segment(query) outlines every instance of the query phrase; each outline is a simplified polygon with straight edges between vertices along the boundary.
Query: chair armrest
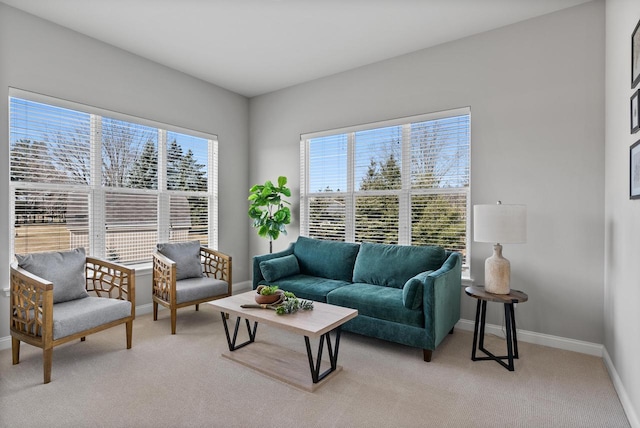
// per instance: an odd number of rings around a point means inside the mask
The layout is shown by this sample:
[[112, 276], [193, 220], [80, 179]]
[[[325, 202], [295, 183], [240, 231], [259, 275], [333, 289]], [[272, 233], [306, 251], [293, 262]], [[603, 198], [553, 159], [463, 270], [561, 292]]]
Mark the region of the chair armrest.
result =
[[231, 293], [232, 288], [232, 258], [231, 256], [216, 250], [206, 247], [201, 247], [201, 255], [204, 275], [210, 277], [222, 280], [228, 283], [229, 287], [229, 293]]
[[427, 276], [426, 286], [424, 290], [423, 303], [425, 310], [425, 325], [430, 327], [434, 333], [434, 346], [437, 346], [440, 342], [449, 332], [460, 319], [461, 273], [461, 255], [453, 251], [438, 270], [434, 271]]
[[36, 338], [45, 343], [51, 342], [53, 338], [53, 283], [37, 276], [21, 268], [16, 263], [12, 263], [10, 269], [10, 330], [29, 337]]
[[152, 284], [152, 295], [164, 301], [170, 302], [175, 299], [176, 281], [176, 262], [156, 251], [153, 255]]
[[121, 264], [93, 257], [86, 257], [86, 288], [89, 293], [93, 292], [98, 297], [105, 297], [131, 301], [132, 315], [135, 307], [135, 270], [127, 267]]
[[292, 242], [286, 249], [279, 252], [261, 255], [253, 256], [253, 265], [252, 288], [256, 289], [259, 284], [264, 278], [261, 271], [259, 266], [260, 262], [277, 258], [283, 257], [294, 253], [295, 242]]

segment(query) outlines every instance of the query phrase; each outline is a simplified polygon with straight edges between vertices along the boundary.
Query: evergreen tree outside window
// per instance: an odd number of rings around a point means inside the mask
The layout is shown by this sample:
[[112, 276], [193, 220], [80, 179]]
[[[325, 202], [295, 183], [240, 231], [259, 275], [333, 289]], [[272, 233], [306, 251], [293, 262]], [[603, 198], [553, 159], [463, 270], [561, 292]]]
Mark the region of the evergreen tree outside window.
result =
[[301, 234], [317, 238], [351, 242], [373, 242], [412, 245], [439, 245], [462, 254], [465, 266], [469, 262], [468, 239], [470, 141], [470, 108], [462, 108], [454, 110], [311, 134], [301, 135]]
[[195, 240], [212, 247], [217, 248], [217, 138], [213, 136], [26, 92], [11, 89], [9, 102], [10, 118], [10, 182], [12, 238], [11, 253], [27, 253], [85, 247], [89, 254], [126, 263], [148, 262], [157, 242]]

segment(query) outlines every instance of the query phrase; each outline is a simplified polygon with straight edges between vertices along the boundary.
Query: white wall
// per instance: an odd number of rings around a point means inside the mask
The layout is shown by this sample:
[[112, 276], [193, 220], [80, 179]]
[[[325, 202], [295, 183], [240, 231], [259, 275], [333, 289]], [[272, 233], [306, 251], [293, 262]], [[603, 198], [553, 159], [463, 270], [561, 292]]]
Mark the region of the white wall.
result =
[[[636, 0], [606, 0], [606, 106], [605, 127], [606, 131], [605, 218], [605, 286], [604, 291], [605, 311], [605, 356], [613, 367], [612, 376], [633, 427], [640, 427], [640, 365], [637, 360], [640, 353], [640, 200], [629, 200], [629, 147], [640, 138], [640, 133], [630, 134], [630, 98], [633, 92], [631, 88], [631, 35], [640, 18], [640, 3]], [[640, 89], [640, 84], [635, 89]]]
[[[0, 103], [0, 186], [0, 201], [8, 201], [8, 185], [9, 155], [7, 122], [8, 112], [8, 87], [14, 87], [174, 125], [219, 135], [219, 223], [222, 227], [219, 233], [219, 249], [234, 256], [234, 281], [245, 281], [250, 278], [246, 261], [248, 257], [248, 229], [246, 193], [249, 186], [247, 170], [248, 148], [248, 102], [246, 98], [183, 74], [12, 8], [0, 3], [0, 93], [5, 98]], [[150, 276], [141, 275], [137, 282], [136, 304], [142, 305], [151, 301]], [[12, 258], [7, 244], [0, 247], [0, 288], [8, 287], [9, 277], [8, 261]], [[7, 297], [0, 297], [0, 339], [8, 336], [9, 303]], [[8, 243], [9, 217], [8, 207], [0, 210], [0, 242]]]
[[[512, 286], [529, 294], [530, 301], [517, 307], [518, 328], [526, 330], [599, 344], [603, 343], [604, 179], [604, 2], [594, 2], [386, 61], [250, 99], [250, 182], [256, 183], [282, 175], [288, 175], [294, 195], [296, 214], [299, 202], [299, 135], [304, 133], [471, 105], [472, 115], [472, 203], [522, 203], [528, 206], [528, 243], [520, 245], [505, 245], [504, 255], [512, 261]], [[471, 275], [482, 284], [484, 260], [492, 251], [491, 244], [472, 244]], [[250, 255], [269, 251], [267, 241], [251, 234]], [[298, 218], [287, 236], [275, 243], [275, 249], [282, 249], [299, 234]], [[463, 319], [474, 319], [475, 309], [473, 300], [463, 295]], [[489, 323], [503, 324], [500, 309], [490, 308]]]

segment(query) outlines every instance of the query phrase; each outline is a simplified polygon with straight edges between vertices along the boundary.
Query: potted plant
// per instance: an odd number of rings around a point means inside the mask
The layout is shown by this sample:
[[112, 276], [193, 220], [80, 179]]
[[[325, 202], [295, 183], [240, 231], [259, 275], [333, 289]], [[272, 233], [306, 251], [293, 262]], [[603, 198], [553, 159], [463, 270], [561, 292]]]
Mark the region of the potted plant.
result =
[[253, 227], [258, 229], [258, 236], [269, 239], [269, 250], [271, 254], [273, 250], [272, 245], [273, 240], [277, 239], [281, 233], [286, 235], [286, 226], [291, 222], [291, 213], [289, 207], [290, 203], [282, 198], [291, 196], [290, 189], [286, 187], [287, 181], [285, 176], [278, 177], [277, 186], [270, 181], [266, 181], [263, 185], [255, 185], [251, 187], [249, 197], [250, 205], [248, 213], [250, 218], [253, 219]]

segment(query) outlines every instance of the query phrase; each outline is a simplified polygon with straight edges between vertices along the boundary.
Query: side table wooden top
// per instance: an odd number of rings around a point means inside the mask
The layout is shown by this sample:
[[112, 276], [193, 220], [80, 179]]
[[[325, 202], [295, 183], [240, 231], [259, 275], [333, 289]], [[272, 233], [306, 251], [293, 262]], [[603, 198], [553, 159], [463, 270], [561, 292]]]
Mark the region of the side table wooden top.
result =
[[490, 293], [485, 291], [484, 286], [469, 286], [465, 288], [465, 293], [469, 296], [479, 299], [489, 301], [503, 303], [519, 303], [526, 302], [528, 298], [527, 294], [521, 291], [517, 290], [511, 289], [509, 294], [496, 294]]

